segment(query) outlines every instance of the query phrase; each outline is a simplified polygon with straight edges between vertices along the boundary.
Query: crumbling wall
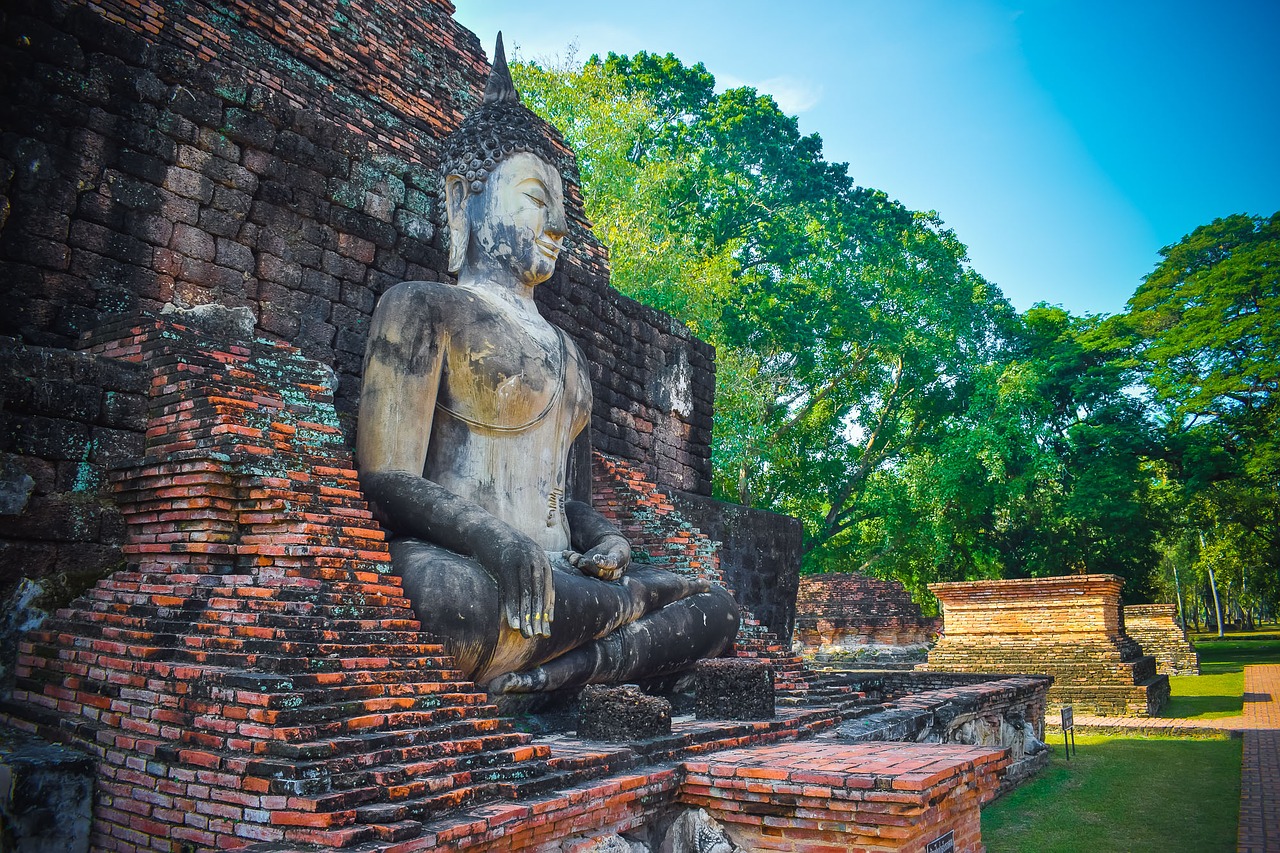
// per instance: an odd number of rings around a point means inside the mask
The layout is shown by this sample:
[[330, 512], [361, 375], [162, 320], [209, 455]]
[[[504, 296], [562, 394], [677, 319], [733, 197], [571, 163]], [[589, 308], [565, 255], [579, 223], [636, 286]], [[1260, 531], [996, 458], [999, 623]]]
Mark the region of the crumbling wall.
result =
[[[437, 193], [438, 145], [478, 100], [489, 67], [476, 37], [454, 22], [448, 0], [226, 0], [158, 0], [142, 4], [116, 0], [16, 0], [0, 14], [0, 241], [0, 598], [62, 602], [120, 562], [121, 525], [102, 486], [106, 470], [138, 455], [140, 394], [128, 369], [73, 351], [81, 336], [121, 314], [214, 304], [245, 309], [256, 334], [289, 343], [337, 373], [336, 403], [347, 443], [352, 441], [368, 322], [377, 299], [390, 285], [405, 279], [449, 280]], [[656, 484], [709, 494], [714, 351], [668, 317], [609, 289], [607, 257], [584, 218], [571, 155], [565, 150], [571, 230], [557, 275], [538, 291], [541, 309], [575, 338], [591, 362], [595, 396], [592, 431], [597, 448], [639, 466]], [[36, 593], [16, 589], [24, 578], [38, 583]], [[60, 593], [45, 580], [66, 575]]]
[[767, 628], [785, 644], [791, 639], [796, 619], [796, 596], [802, 553], [803, 526], [797, 519], [776, 513], [742, 506], [725, 504], [707, 497], [676, 491], [671, 496], [674, 503], [693, 524], [720, 544], [719, 557], [726, 585], [734, 590], [735, 598], [753, 612]]
[[876, 579], [855, 574], [831, 573], [800, 578], [796, 607], [797, 612], [795, 639], [804, 654], [850, 654], [868, 651], [895, 650], [918, 651], [924, 649], [936, 627], [933, 620], [927, 620], [901, 583]]
[[1055, 677], [1048, 697], [1053, 706], [1072, 704], [1077, 710], [1104, 714], [1155, 715], [1171, 695], [1168, 677], [1156, 672], [1156, 662], [1126, 633], [1120, 599], [1121, 579], [1113, 575], [1072, 575], [1055, 577], [940, 583], [929, 585], [943, 607], [944, 632], [929, 653], [927, 668], [933, 671], [1025, 674], [1042, 673]]

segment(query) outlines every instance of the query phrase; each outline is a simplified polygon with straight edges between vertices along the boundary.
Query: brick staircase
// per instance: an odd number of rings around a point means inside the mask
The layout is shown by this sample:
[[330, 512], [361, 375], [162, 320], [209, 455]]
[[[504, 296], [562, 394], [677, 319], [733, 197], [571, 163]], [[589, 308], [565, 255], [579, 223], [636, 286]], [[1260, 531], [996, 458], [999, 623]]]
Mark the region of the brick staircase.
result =
[[154, 368], [146, 451], [142, 463], [113, 473], [129, 534], [124, 556], [130, 563], [47, 622], [24, 645], [10, 714], [18, 725], [80, 742], [98, 754], [103, 769], [96, 844], [109, 849], [143, 832], [212, 847], [281, 840], [334, 847], [414, 835], [425, 821], [500, 797], [519, 796], [560, 782], [547, 763], [550, 749], [502, 722], [484, 694], [455, 670], [443, 647], [421, 631], [390, 565], [382, 533], [362, 500], [349, 454], [333, 414], [329, 375], [291, 348], [264, 343], [230, 347], [182, 325], [155, 321], [103, 330], [90, 344], [103, 356], [139, 360]]

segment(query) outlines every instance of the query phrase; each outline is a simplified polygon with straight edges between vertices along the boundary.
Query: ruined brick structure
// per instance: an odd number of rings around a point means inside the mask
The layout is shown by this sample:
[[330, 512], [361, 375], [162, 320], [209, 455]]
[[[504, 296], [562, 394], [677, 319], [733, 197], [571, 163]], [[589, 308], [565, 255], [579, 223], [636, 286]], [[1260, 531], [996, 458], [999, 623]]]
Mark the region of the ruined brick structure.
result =
[[[13, 726], [87, 750], [97, 772], [92, 843], [102, 850], [310, 849], [544, 851], [566, 849], [611, 832], [638, 832], [675, 808], [704, 806], [743, 838], [778, 839], [800, 853], [864, 842], [871, 849], [916, 851], [950, 831], [958, 851], [978, 851], [978, 803], [993, 794], [1008, 761], [1000, 748], [890, 744], [798, 746], [790, 741], [833, 730], [861, 697], [847, 688], [814, 693], [768, 626], [790, 624], [787, 606], [774, 608], [767, 626], [749, 617], [736, 654], [771, 658], [782, 689], [774, 720], [677, 722], [667, 737], [607, 746], [518, 734], [418, 624], [388, 566], [385, 539], [358, 492], [350, 451], [368, 318], [379, 295], [400, 279], [447, 279], [436, 193], [437, 145], [478, 99], [487, 65], [475, 37], [453, 22], [448, 0], [17, 0], [0, 13], [0, 56], [7, 88], [0, 105], [0, 361], [0, 588], [31, 578], [69, 604], [23, 640], [3, 716]], [[709, 494], [713, 351], [676, 322], [609, 289], [607, 255], [590, 233], [566, 150], [570, 234], [555, 277], [538, 291], [541, 310], [576, 339], [592, 366], [595, 492], [651, 560], [735, 583], [707, 531], [671, 495], [681, 490], [696, 504]], [[752, 586], [793, 588], [784, 567], [755, 566]]]
[[796, 593], [802, 556], [803, 529], [799, 520], [785, 515], [724, 503], [685, 491], [668, 490], [676, 507], [683, 516], [710, 538], [720, 543], [718, 551], [726, 584], [734, 590], [735, 598], [751, 610], [770, 631], [784, 641], [793, 635], [796, 616]]
[[854, 574], [833, 573], [805, 576], [800, 579], [797, 598], [795, 640], [805, 654], [836, 654], [866, 651], [918, 650], [925, 648], [935, 627], [932, 620], [926, 620], [901, 583], [881, 580]]
[[1198, 655], [1178, 621], [1176, 605], [1170, 604], [1127, 605], [1124, 609], [1124, 623], [1126, 633], [1139, 643], [1145, 653], [1156, 658], [1158, 672], [1167, 675], [1200, 675], [1200, 667]]
[[[659, 815], [684, 806], [704, 806], [743, 840], [781, 834], [799, 851], [822, 850], [855, 836], [880, 837], [883, 850], [918, 849], [935, 835], [953, 832], [959, 850], [977, 850], [977, 806], [994, 792], [1009, 760], [1000, 748], [828, 745], [816, 760], [784, 741], [832, 728], [843, 716], [833, 706], [792, 706], [765, 721], [681, 723], [668, 737], [613, 747], [536, 740], [513, 730], [418, 624], [389, 565], [384, 537], [363, 503], [332, 399], [332, 372], [287, 344], [244, 335], [249, 323], [208, 330], [197, 316], [107, 324], [85, 341], [93, 356], [138, 364], [147, 374], [146, 446], [141, 458], [111, 475], [127, 532], [126, 568], [99, 583], [24, 640], [6, 720], [18, 728], [85, 748], [97, 761], [94, 847], [120, 851], [236, 848], [264, 844], [264, 850], [347, 849], [548, 851], [579, 837], [642, 829]], [[750, 803], [789, 801], [800, 784], [823, 786], [826, 805], [783, 819]], [[623, 491], [661, 502], [653, 488]], [[767, 639], [747, 634], [747, 655]], [[669, 536], [684, 554], [691, 545]]]
[[928, 656], [929, 671], [992, 673], [1045, 673], [1055, 677], [1048, 699], [1055, 705], [1070, 704], [1079, 710], [1103, 714], [1151, 715], [1157, 713], [1170, 696], [1168, 677], [1156, 673], [1156, 662], [1126, 633], [1120, 601], [1121, 579], [1113, 575], [1076, 575], [1045, 578], [941, 583], [929, 585], [943, 607], [944, 632]]
[[[0, 19], [0, 59], [7, 82], [0, 112], [0, 392], [0, 491], [17, 497], [0, 501], [1, 596], [24, 577], [48, 580], [69, 565], [89, 579], [118, 564], [123, 531], [102, 486], [106, 469], [140, 452], [139, 397], [122, 370], [69, 351], [81, 335], [120, 313], [211, 303], [248, 308], [258, 331], [292, 344], [337, 373], [336, 401], [345, 436], [350, 440], [368, 321], [376, 300], [387, 287], [404, 279], [448, 279], [437, 206], [437, 145], [478, 99], [488, 67], [476, 37], [453, 22], [451, 4], [332, 0], [153, 3], [19, 0]], [[537, 292], [545, 314], [574, 337], [592, 365], [595, 400], [592, 440], [599, 451], [632, 462], [658, 485], [709, 495], [714, 352], [680, 324], [609, 289], [606, 254], [587, 225], [568, 154], [566, 195], [573, 227], [556, 276]]]

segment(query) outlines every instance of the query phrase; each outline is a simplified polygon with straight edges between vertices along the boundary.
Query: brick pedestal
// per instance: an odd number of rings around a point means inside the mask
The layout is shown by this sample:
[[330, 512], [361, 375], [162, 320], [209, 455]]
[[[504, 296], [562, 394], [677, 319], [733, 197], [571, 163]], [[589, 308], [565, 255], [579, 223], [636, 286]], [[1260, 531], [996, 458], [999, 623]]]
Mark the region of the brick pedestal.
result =
[[167, 320], [148, 320], [104, 330], [93, 350], [104, 357], [141, 362], [152, 370], [145, 452], [141, 462], [113, 473], [127, 530], [126, 566], [48, 621], [22, 644], [10, 717], [16, 726], [85, 746], [99, 762], [92, 847], [103, 850], [150, 849], [148, 839], [164, 838], [200, 849], [237, 847], [260, 841], [341, 847], [413, 831], [425, 819], [489, 797], [535, 774], [547, 752], [500, 722], [485, 696], [457, 672], [442, 647], [422, 633], [390, 565], [383, 534], [366, 509], [332, 403], [332, 373], [289, 346], [261, 340], [229, 342]]
[[934, 626], [933, 620], [926, 620], [902, 584], [853, 574], [836, 573], [801, 577], [799, 585], [795, 637], [806, 655], [850, 653], [873, 650], [924, 649]]
[[1110, 575], [1077, 575], [1047, 578], [933, 584], [929, 587], [938, 597], [943, 607], [944, 633], [930, 653], [926, 669], [951, 672], [1046, 673], [1055, 677], [1048, 697], [1052, 705], [1071, 704], [1081, 711], [1118, 715], [1145, 715], [1157, 713], [1170, 696], [1167, 676], [1157, 674], [1155, 658], [1143, 654], [1138, 644], [1125, 633], [1120, 603], [1120, 578]]
[[836, 850], [922, 852], [929, 843], [950, 834], [956, 853], [978, 853], [984, 849], [980, 837], [980, 804], [997, 790], [996, 777], [1006, 761], [1004, 750], [977, 747], [890, 743], [839, 745], [804, 743], [718, 753], [706, 762], [686, 762], [687, 779], [679, 795], [680, 802], [705, 808], [725, 827], [733, 841], [745, 850], [802, 853], [832, 853]]
[[1139, 643], [1145, 653], [1156, 658], [1158, 672], [1167, 675], [1200, 675], [1200, 668], [1198, 655], [1177, 620], [1177, 607], [1171, 604], [1128, 605], [1124, 610], [1125, 632]]

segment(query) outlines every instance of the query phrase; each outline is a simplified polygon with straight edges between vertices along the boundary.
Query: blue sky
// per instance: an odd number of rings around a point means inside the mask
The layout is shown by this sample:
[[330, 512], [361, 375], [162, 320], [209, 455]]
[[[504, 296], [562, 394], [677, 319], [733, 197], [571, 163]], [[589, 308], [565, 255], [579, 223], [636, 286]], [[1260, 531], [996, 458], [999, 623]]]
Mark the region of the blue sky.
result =
[[672, 52], [687, 64], [702, 61], [722, 85], [748, 84], [773, 95], [786, 112], [799, 116], [802, 132], [821, 134], [828, 160], [848, 163], [855, 182], [883, 190], [912, 209], [936, 210], [969, 248], [972, 264], [1022, 310], [1039, 301], [1063, 305], [1075, 313], [1117, 313], [1159, 259], [1158, 250], [1214, 218], [1240, 212], [1269, 215], [1280, 209], [1280, 2], [1042, 0], [1018, 3], [972, 0], [812, 0], [808, 2], [660, 0], [620, 3], [580, 0], [457, 0], [457, 20], [478, 34], [488, 52], [498, 29], [523, 58], [566, 57], [574, 44], [580, 59], [596, 53]]

